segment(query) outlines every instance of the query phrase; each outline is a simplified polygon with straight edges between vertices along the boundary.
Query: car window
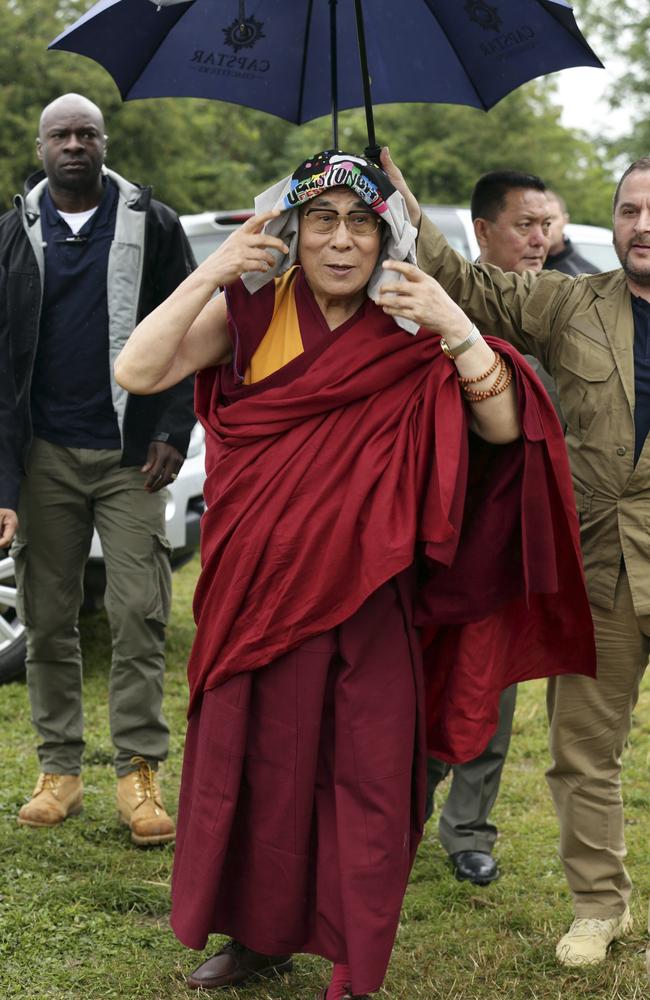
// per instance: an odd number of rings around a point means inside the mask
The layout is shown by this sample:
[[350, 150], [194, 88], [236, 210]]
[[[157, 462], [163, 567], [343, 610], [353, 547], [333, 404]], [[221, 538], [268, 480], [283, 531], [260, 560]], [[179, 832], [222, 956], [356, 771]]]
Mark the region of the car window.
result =
[[462, 216], [470, 214], [465, 210], [449, 206], [423, 205], [423, 210], [435, 225], [442, 231], [450, 245], [456, 250], [465, 256], [468, 260], [472, 260], [471, 250]]
[[217, 233], [195, 234], [189, 234], [188, 238], [198, 265], [202, 263], [225, 239], [230, 234], [222, 232]]
[[573, 245], [578, 254], [588, 260], [601, 271], [607, 271], [621, 267], [615, 251], [611, 244], [599, 243], [580, 242], [573, 240]]
[[254, 214], [251, 209], [238, 209], [233, 211], [207, 212], [190, 215], [181, 215], [180, 220], [187, 236], [198, 264], [202, 263], [206, 258], [220, 246], [222, 242], [244, 222]]

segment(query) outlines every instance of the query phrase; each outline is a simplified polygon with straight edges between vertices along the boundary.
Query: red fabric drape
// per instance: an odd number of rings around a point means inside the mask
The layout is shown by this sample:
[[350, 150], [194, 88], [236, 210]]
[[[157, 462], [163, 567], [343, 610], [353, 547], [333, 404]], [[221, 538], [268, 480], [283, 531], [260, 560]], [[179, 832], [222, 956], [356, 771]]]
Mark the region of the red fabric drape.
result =
[[[431, 751], [452, 760], [477, 754], [493, 732], [500, 689], [517, 679], [570, 671], [593, 674], [595, 660], [590, 620], [579, 558], [577, 522], [560, 427], [537, 379], [518, 354], [502, 342], [492, 342], [515, 366], [523, 425], [522, 440], [503, 448], [476, 447], [470, 463], [466, 413], [453, 364], [442, 355], [437, 335], [424, 329], [413, 339], [370, 303], [361, 319], [327, 344], [287, 365], [282, 374], [226, 398], [231, 378], [223, 369], [201, 372], [197, 380], [197, 412], [207, 432], [206, 510], [202, 528], [202, 571], [195, 598], [197, 633], [189, 664], [191, 712], [204, 692], [239, 672], [261, 668], [300, 643], [343, 622], [380, 586], [422, 557], [416, 621], [423, 629], [430, 698]], [[570, 663], [565, 643], [573, 643]]]

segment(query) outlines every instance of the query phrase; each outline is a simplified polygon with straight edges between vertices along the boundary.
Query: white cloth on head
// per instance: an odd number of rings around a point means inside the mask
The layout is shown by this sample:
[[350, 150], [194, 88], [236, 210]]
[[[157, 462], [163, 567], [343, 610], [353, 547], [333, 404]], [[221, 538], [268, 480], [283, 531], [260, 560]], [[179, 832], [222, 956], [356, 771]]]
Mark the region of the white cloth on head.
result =
[[[284, 209], [284, 200], [291, 188], [292, 175], [279, 181], [255, 198], [255, 214], [280, 209], [282, 214], [266, 223], [264, 233], [281, 238], [289, 248], [289, 253], [284, 255], [274, 249], [270, 251], [276, 263], [266, 272], [247, 272], [241, 276], [247, 290], [253, 294], [271, 280], [281, 275], [297, 262], [299, 208]], [[404, 198], [397, 190], [385, 202], [386, 210], [379, 215], [385, 224], [383, 240], [378, 260], [367, 287], [368, 296], [375, 302], [382, 284], [404, 279], [398, 272], [383, 269], [382, 262], [388, 260], [406, 261], [415, 264], [417, 230], [410, 222]], [[402, 317], [394, 317], [397, 324], [407, 332], [415, 334], [420, 327], [417, 323]]]

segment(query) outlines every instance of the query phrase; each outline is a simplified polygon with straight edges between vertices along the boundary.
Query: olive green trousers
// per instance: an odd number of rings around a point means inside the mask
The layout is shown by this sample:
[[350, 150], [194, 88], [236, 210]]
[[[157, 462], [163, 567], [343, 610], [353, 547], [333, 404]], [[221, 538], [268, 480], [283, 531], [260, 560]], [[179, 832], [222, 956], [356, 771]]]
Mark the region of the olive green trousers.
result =
[[560, 823], [560, 854], [573, 897], [576, 917], [608, 919], [623, 913], [631, 892], [631, 882], [623, 862], [626, 853], [621, 778], [621, 758], [630, 731], [633, 711], [650, 652], [650, 615], [636, 616], [626, 573], [622, 570], [616, 587], [614, 608], [610, 610], [592, 605], [597, 651], [597, 680], [572, 674], [554, 678], [548, 684], [548, 709], [550, 720], [550, 746], [553, 763], [546, 776]]
[[151, 495], [144, 490], [144, 477], [137, 468], [120, 468], [120, 451], [64, 448], [36, 438], [31, 448], [19, 502], [19, 530], [11, 552], [15, 559], [19, 614], [27, 628], [27, 680], [33, 723], [39, 738], [38, 754], [42, 771], [65, 774], [80, 773], [84, 746], [84, 720], [82, 698], [82, 664], [78, 620], [83, 594], [84, 571], [95, 526], [101, 541], [107, 577], [105, 604], [110, 626], [112, 651], [108, 697], [108, 710], [117, 776], [133, 771], [132, 756], [141, 755], [154, 766], [167, 757], [169, 733], [162, 711], [165, 630], [171, 599], [171, 573], [164, 525], [166, 490]]

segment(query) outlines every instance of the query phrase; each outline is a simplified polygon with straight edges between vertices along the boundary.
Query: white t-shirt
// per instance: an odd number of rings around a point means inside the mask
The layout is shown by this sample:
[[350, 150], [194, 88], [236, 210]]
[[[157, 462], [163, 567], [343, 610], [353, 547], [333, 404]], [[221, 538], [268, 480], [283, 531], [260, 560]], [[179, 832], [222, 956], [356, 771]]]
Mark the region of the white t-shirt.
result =
[[95, 207], [83, 212], [74, 213], [70, 213], [57, 210], [62, 219], [66, 222], [75, 236], [87, 221], [92, 217], [97, 210], [98, 206]]

